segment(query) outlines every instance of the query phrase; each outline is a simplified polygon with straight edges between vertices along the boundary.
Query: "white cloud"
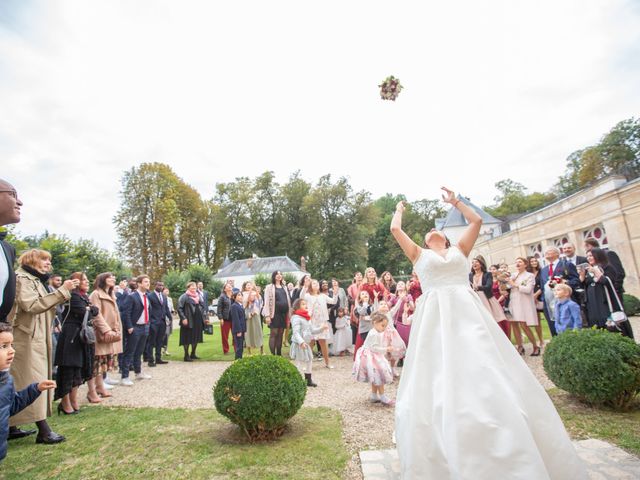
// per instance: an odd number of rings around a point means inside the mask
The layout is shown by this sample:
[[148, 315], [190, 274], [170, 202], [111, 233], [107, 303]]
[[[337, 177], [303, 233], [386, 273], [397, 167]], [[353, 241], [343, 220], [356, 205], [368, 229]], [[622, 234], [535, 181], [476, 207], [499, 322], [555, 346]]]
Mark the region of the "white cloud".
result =
[[[574, 150], [593, 143], [618, 121], [638, 114], [640, 14], [631, 1], [499, 2], [340, 2], [333, 0], [314, 5], [303, 2], [152, 2], [100, 1], [10, 3], [0, 13], [0, 135], [1, 175], [17, 185], [26, 203], [19, 229], [26, 233], [52, 231], [96, 240], [109, 247], [116, 238], [110, 222], [117, 209], [121, 174], [142, 161], [164, 161], [208, 198], [215, 183], [272, 169], [283, 182], [297, 168], [311, 181], [326, 173], [349, 176], [354, 187], [380, 195], [386, 192], [404, 193], [411, 199], [436, 197], [440, 184], [450, 185], [482, 204], [492, 201], [495, 181], [509, 176], [536, 190], [546, 190], [563, 170], [565, 157]], [[396, 104], [379, 100], [376, 85], [389, 73], [398, 76], [406, 87]]]

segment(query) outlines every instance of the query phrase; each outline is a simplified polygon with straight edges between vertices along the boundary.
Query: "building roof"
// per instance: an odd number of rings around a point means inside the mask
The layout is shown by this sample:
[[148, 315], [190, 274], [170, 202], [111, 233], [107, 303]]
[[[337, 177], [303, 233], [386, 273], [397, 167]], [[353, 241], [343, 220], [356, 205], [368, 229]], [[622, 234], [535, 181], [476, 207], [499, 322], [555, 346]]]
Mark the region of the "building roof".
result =
[[214, 276], [214, 278], [224, 278], [242, 276], [250, 276], [262, 273], [270, 274], [276, 270], [283, 273], [288, 272], [297, 272], [302, 271], [300, 266], [287, 256], [275, 256], [277, 257], [252, 258], [236, 260], [232, 262], [228, 265], [220, 269]]
[[[465, 226], [468, 224], [461, 212], [456, 208], [451, 208], [445, 218], [440, 218], [435, 220], [435, 227], [440, 230], [447, 228]], [[490, 215], [474, 204], [468, 199], [458, 194], [458, 199], [470, 207], [479, 214], [484, 225], [491, 224], [500, 224], [503, 222]]]

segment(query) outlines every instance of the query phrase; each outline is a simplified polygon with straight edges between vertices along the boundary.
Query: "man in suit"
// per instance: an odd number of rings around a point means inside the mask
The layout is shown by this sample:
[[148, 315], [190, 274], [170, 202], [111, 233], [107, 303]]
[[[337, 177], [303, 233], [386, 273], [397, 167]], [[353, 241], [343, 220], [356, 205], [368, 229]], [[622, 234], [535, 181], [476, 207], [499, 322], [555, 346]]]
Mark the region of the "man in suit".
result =
[[[609, 263], [616, 271], [618, 275], [617, 276], [614, 283], [614, 288], [620, 292], [624, 292], [623, 284], [626, 273], [619, 257], [615, 251], [607, 249], [606, 253]], [[589, 237], [584, 240], [584, 246], [585, 252], [589, 252], [594, 248], [600, 248], [599, 240]]]
[[[208, 299], [208, 292], [204, 289], [203, 282], [197, 282], [197, 290], [199, 295], [208, 309], [209, 304]], [[205, 312], [206, 315], [209, 312]]]
[[129, 371], [132, 363], [137, 380], [148, 379], [152, 377], [142, 372], [142, 356], [146, 340], [149, 334], [149, 330], [151, 306], [149, 291], [151, 281], [147, 275], [140, 275], [136, 280], [138, 288], [122, 298], [120, 310], [126, 344], [124, 348], [123, 359], [121, 367], [122, 378], [121, 385], [126, 386], [132, 386], [133, 382], [129, 378]]
[[[6, 236], [6, 232], [0, 232], [0, 322], [8, 323], [8, 315], [12, 308], [16, 294], [16, 282], [14, 268], [16, 254], [15, 249], [4, 240]], [[11, 184], [0, 178], [0, 226], [4, 226], [20, 222], [20, 209], [23, 204], [19, 198], [16, 190]]]
[[[150, 330], [146, 348], [146, 355], [149, 367], [154, 367], [158, 364], [166, 364], [170, 362], [162, 360], [162, 350], [166, 333], [167, 320], [172, 320], [167, 297], [163, 294], [164, 284], [160, 281], [155, 282], [155, 290], [149, 294], [151, 306], [150, 319]], [[155, 358], [154, 355], [154, 348], [155, 350]]]
[[580, 281], [576, 266], [572, 263], [564, 259], [560, 259], [560, 250], [554, 246], [550, 246], [545, 249], [544, 254], [547, 264], [541, 268], [540, 275], [540, 280], [543, 287], [543, 299], [544, 313], [552, 336], [556, 336], [555, 322], [553, 319], [553, 311], [555, 304], [555, 298], [553, 294], [553, 288], [550, 284], [551, 277], [561, 277], [572, 289], [575, 295], [577, 289], [580, 285]]
[[582, 264], [587, 263], [586, 257], [580, 256], [576, 254], [575, 247], [573, 244], [568, 242], [568, 243], [563, 244], [562, 249], [564, 256], [565, 260], [571, 263], [576, 266]]

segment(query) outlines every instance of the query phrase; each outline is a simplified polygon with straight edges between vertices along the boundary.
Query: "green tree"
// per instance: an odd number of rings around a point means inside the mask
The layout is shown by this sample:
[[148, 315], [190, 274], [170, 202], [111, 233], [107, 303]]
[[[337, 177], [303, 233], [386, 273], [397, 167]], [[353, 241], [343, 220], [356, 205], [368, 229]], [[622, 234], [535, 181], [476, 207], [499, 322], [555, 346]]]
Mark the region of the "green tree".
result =
[[523, 185], [510, 179], [505, 179], [494, 183], [500, 194], [494, 198], [495, 204], [484, 208], [488, 213], [498, 218], [516, 214], [521, 214], [535, 210], [553, 201], [556, 197], [554, 193], [546, 193], [534, 192], [530, 194], [526, 193], [527, 188]]

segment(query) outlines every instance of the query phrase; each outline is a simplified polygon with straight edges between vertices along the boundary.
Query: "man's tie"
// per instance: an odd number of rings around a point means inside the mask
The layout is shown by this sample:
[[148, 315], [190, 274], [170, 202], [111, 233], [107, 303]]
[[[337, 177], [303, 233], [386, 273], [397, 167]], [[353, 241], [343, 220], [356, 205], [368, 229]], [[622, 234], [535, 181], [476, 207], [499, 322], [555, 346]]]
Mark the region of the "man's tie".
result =
[[550, 279], [553, 275], [553, 263], [550, 263], [549, 266], [549, 277]]
[[157, 293], [157, 295], [162, 306], [163, 302], [163, 295], [161, 293]]

